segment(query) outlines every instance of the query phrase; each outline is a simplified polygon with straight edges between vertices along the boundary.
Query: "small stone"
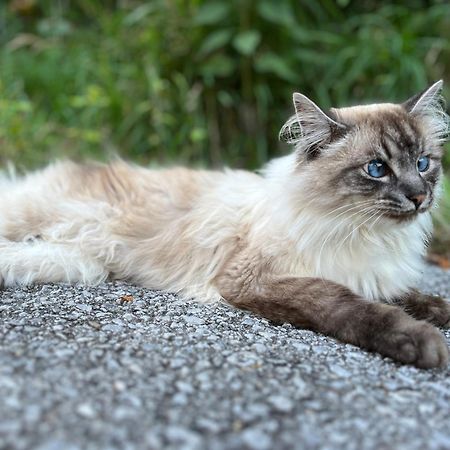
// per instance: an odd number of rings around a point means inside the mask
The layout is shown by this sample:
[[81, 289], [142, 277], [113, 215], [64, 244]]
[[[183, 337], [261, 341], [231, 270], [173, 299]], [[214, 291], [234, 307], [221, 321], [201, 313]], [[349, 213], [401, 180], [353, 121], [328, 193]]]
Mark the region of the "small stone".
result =
[[302, 353], [304, 353], [310, 350], [310, 346], [300, 342], [291, 342], [289, 345], [299, 352]]
[[251, 347], [255, 350], [255, 352], [259, 354], [263, 354], [267, 352], [268, 349], [267, 348], [264, 344], [256, 343]]
[[122, 331], [123, 330], [123, 326], [122, 325], [114, 324], [107, 324], [102, 327], [102, 331], [105, 331], [114, 333], [118, 333]]
[[88, 325], [97, 330], [101, 329], [101, 324], [99, 322], [95, 321], [88, 321]]
[[75, 306], [78, 307], [76, 308], [85, 312], [91, 312], [92, 310], [92, 306], [88, 304], [79, 304]]
[[165, 431], [166, 436], [169, 441], [170, 442], [176, 445], [179, 445], [193, 450], [200, 447], [201, 438], [198, 434], [188, 429], [178, 426], [169, 426]]
[[272, 442], [269, 436], [261, 430], [253, 428], [251, 428], [243, 431], [241, 435], [242, 440], [246, 446], [247, 446], [251, 449], [258, 450], [264, 450], [273, 448], [272, 446]]
[[125, 391], [126, 387], [126, 385], [123, 381], [119, 380], [116, 380], [113, 385], [115, 390], [118, 392], [122, 392]]
[[268, 398], [268, 401], [271, 406], [276, 410], [280, 412], [286, 413], [292, 411], [294, 404], [289, 398], [279, 395], [273, 395]]
[[92, 406], [88, 403], [83, 403], [78, 406], [76, 410], [78, 414], [82, 417], [89, 419], [91, 419], [95, 417], [96, 416], [96, 412]]
[[191, 315], [183, 316], [183, 317], [186, 323], [193, 325], [200, 325], [205, 323], [204, 320], [196, 316]]
[[330, 368], [332, 372], [339, 376], [339, 377], [346, 378], [350, 377], [352, 375], [350, 371], [337, 364], [333, 364]]
[[186, 360], [182, 358], [175, 358], [170, 361], [170, 368], [175, 369], [181, 368], [182, 367], [186, 365]]

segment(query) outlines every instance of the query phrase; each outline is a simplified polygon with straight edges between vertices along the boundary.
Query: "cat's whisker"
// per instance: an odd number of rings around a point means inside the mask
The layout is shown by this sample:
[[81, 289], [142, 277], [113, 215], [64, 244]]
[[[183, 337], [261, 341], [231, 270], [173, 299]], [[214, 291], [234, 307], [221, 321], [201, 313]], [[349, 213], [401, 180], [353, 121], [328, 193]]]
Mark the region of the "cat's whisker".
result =
[[371, 232], [377, 222], [384, 216], [384, 212], [382, 211], [381, 210], [378, 216], [370, 226], [369, 225], [368, 231]]
[[[322, 254], [326, 244], [330, 238], [335, 232], [338, 228], [342, 226], [345, 221], [344, 219], [341, 219], [332, 229], [327, 235], [322, 244], [319, 252], [318, 259], [318, 266], [320, 277], [323, 278], [323, 275], [321, 269], [321, 264]], [[336, 218], [343, 215], [348, 212], [357, 208], [359, 209], [346, 218], [347, 220], [353, 217], [358, 214], [364, 214], [370, 210], [371, 211], [373, 207], [373, 200], [371, 205], [364, 206], [361, 210], [361, 205], [351, 208], [340, 213]]]
[[[349, 216], [347, 219], [349, 219], [353, 217], [358, 214], [361, 214], [362, 219], [363, 218], [368, 214], [370, 214], [373, 210], [373, 205], [363, 207], [361, 210], [359, 210]], [[320, 265], [322, 251], [326, 243], [333, 233], [344, 223], [344, 219], [343, 218], [330, 232], [327, 236], [321, 247], [321, 250], [319, 254], [319, 263]], [[336, 254], [337, 250], [333, 253]]]
[[350, 203], [336, 208], [330, 211], [326, 214], [320, 217], [324, 218], [327, 217], [340, 210], [347, 207], [352, 206], [357, 207], [361, 207], [365, 205], [363, 204], [368, 204], [373, 202], [372, 198], [367, 200], [365, 200], [357, 202]]
[[359, 229], [365, 224], [379, 213], [380, 212], [376, 211], [374, 213], [370, 215], [370, 212], [365, 212], [365, 216], [369, 215], [369, 217], [367, 218], [361, 223], [352, 229], [352, 230], [343, 240], [338, 246], [335, 252], [335, 255], [344, 244], [348, 238], [349, 238]]
[[[323, 218], [327, 217], [340, 210], [348, 207], [359, 206], [357, 205], [362, 206], [366, 203], [372, 202], [374, 200], [370, 199], [367, 199], [359, 201], [345, 204], [337, 207], [329, 211], [325, 214], [320, 216]], [[307, 211], [310, 206], [315, 202], [318, 200], [314, 198], [302, 205], [302, 209], [303, 211]]]

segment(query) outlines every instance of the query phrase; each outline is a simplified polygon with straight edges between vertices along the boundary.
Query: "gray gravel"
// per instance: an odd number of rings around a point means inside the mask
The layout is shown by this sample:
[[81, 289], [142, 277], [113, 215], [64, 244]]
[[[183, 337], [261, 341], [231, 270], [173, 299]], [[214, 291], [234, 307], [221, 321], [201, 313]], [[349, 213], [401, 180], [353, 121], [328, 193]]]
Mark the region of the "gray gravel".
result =
[[[49, 285], [3, 291], [0, 295], [0, 449], [72, 450], [79, 449], [269, 449], [450, 449], [450, 370], [425, 371], [400, 365], [309, 331], [295, 329], [289, 325], [273, 326], [267, 321], [222, 305], [208, 306], [182, 302], [176, 296], [119, 283], [107, 283], [95, 288]], [[424, 278], [423, 289], [450, 296], [450, 273], [431, 267]]]

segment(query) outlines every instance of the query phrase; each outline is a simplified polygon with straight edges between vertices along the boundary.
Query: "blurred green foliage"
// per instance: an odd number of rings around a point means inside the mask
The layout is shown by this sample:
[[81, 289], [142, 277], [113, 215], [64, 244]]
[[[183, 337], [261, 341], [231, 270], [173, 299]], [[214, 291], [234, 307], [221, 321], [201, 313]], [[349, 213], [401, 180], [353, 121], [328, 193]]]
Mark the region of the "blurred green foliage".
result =
[[[293, 91], [302, 91], [324, 107], [379, 100], [390, 101], [404, 100], [438, 78], [447, 79], [446, 94], [450, 99], [450, 4], [446, 1], [312, 0], [109, 0], [100, 2], [92, 0], [8, 0], [0, 4], [0, 164], [10, 160], [24, 167], [39, 166], [58, 156], [106, 158], [115, 152], [142, 163], [175, 161], [197, 165], [216, 166], [225, 163], [235, 166], [253, 168], [283, 151], [277, 140], [278, 131], [292, 110], [291, 97]], [[450, 187], [447, 182], [443, 214], [438, 221], [442, 230], [447, 225], [450, 208]]]

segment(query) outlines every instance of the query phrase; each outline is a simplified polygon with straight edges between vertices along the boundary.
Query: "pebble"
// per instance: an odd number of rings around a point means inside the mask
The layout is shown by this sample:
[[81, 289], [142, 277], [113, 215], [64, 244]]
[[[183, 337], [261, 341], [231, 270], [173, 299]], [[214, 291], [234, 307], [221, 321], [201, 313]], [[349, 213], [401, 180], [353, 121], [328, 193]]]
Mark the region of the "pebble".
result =
[[93, 405], [91, 405], [87, 403], [82, 403], [76, 408], [76, 412], [81, 416], [84, 418], [92, 419], [96, 416], [96, 412], [92, 406]]
[[289, 398], [279, 395], [273, 395], [269, 397], [268, 396], [268, 401], [271, 406], [273, 406], [274, 409], [279, 412], [286, 413], [292, 411], [294, 404]]
[[204, 320], [199, 317], [193, 315], [189, 315], [187, 316], [183, 316], [184, 319], [186, 323], [193, 325], [200, 325], [205, 323]]
[[246, 429], [241, 435], [243, 443], [251, 449], [258, 450], [268, 450], [272, 448], [272, 442], [269, 436], [265, 433], [258, 429]]

